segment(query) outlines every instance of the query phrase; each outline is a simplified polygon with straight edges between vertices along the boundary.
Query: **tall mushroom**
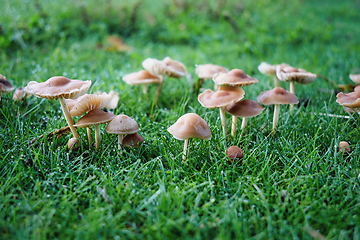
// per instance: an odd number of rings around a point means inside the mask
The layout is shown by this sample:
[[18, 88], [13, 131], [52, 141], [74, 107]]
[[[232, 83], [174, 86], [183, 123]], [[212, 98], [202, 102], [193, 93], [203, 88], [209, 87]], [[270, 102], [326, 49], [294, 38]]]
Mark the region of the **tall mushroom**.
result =
[[44, 82], [39, 83], [34, 81], [29, 82], [25, 90], [29, 93], [41, 98], [46, 98], [49, 100], [59, 100], [62, 108], [63, 113], [68, 124], [72, 132], [74, 137], [78, 138], [78, 136], [72, 119], [67, 106], [65, 99], [75, 99], [85, 94], [91, 85], [91, 80], [86, 81], [78, 80], [72, 80], [62, 76], [57, 76], [51, 78]]
[[175, 138], [179, 140], [185, 140], [184, 145], [183, 157], [183, 161], [186, 161], [188, 153], [188, 146], [190, 138], [197, 138], [206, 140], [210, 140], [212, 135], [209, 127], [206, 121], [198, 115], [194, 113], [187, 113], [179, 118], [176, 122], [167, 129], [170, 134]]
[[164, 80], [164, 76], [167, 68], [165, 63], [159, 60], [152, 58], [147, 58], [142, 62], [142, 66], [143, 66], [145, 70], [147, 70], [150, 74], [158, 76], [160, 80], [159, 83], [156, 93], [156, 96], [154, 100], [155, 105], [156, 105], [161, 91]]
[[90, 111], [87, 114], [80, 118], [78, 122], [73, 126], [83, 128], [88, 128], [92, 126], [95, 126], [95, 138], [96, 148], [97, 150], [100, 146], [100, 142], [101, 138], [100, 133], [100, 124], [103, 124], [109, 122], [114, 118], [117, 116], [110, 112], [105, 112], [99, 109], [94, 109]]
[[128, 116], [126, 115], [118, 115], [108, 124], [106, 128], [106, 132], [110, 134], [117, 134], [118, 136], [118, 149], [121, 149], [123, 138], [124, 135], [137, 133], [139, 131], [139, 127], [136, 121]]
[[296, 104], [299, 102], [296, 96], [280, 87], [278, 87], [271, 90], [265, 91], [261, 93], [260, 94], [257, 99], [259, 103], [261, 103], [265, 105], [274, 105], [273, 127], [273, 131], [276, 131], [276, 127], [278, 123], [279, 117], [280, 108], [280, 104]]

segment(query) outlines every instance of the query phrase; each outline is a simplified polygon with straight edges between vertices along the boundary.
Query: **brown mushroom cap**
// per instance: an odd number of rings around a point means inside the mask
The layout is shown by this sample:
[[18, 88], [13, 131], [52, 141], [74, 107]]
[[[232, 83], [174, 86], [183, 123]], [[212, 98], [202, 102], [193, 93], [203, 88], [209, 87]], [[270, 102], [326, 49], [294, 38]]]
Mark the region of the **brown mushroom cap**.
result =
[[215, 74], [220, 73], [225, 73], [229, 71], [228, 69], [218, 65], [210, 64], [204, 64], [202, 65], [197, 65], [196, 70], [196, 74], [197, 74], [199, 78], [206, 79], [212, 79]]
[[105, 108], [108, 104], [110, 100], [110, 95], [104, 92], [105, 93], [99, 94], [86, 94], [78, 98], [73, 100], [71, 99], [66, 99], [66, 101], [71, 117], [80, 116], [86, 112], [90, 111], [94, 109], [100, 109]]
[[167, 68], [165, 63], [159, 60], [152, 58], [146, 58], [142, 63], [142, 65], [144, 68], [146, 70], [151, 74], [158, 76], [159, 75], [163, 75], [165, 72]]
[[289, 66], [284, 67], [280, 65], [279, 64], [276, 68], [276, 75], [279, 80], [287, 82], [290, 81], [295, 81], [301, 84], [307, 84], [312, 82], [316, 79], [317, 75], [309, 72], [307, 72], [303, 69], [300, 69]]
[[232, 146], [228, 148], [225, 152], [225, 154], [229, 157], [227, 158], [231, 158], [229, 159], [233, 161], [240, 160], [244, 157], [244, 155], [243, 150], [237, 146]]
[[357, 84], [360, 84], [360, 74], [350, 74], [349, 76], [352, 81]]
[[80, 146], [80, 142], [79, 142], [78, 138], [72, 137], [74, 138], [69, 139], [67, 147], [69, 151], [72, 150], [78, 150]]
[[83, 128], [92, 126], [96, 124], [103, 124], [109, 122], [114, 118], [117, 116], [110, 112], [105, 112], [99, 109], [94, 109], [90, 111], [85, 115], [79, 119], [79, 121], [73, 126]]
[[167, 68], [166, 67], [166, 72], [169, 77], [178, 78], [185, 77], [187, 72], [184, 64], [178, 61], [174, 60], [169, 57], [167, 57], [162, 60], [165, 64]]
[[251, 85], [258, 82], [258, 80], [247, 75], [243, 70], [237, 69], [233, 69], [229, 72], [225, 73], [220, 73], [216, 74], [213, 76], [213, 80], [216, 84], [220, 85], [239, 86], [239, 87], [244, 86]]
[[349, 143], [348, 143], [345, 141], [341, 141], [339, 144], [339, 152], [342, 152], [346, 154], [350, 153], [351, 151]]
[[125, 115], [118, 115], [108, 124], [106, 128], [106, 132], [110, 134], [117, 134], [121, 135], [126, 134], [133, 134], [138, 132], [139, 130], [139, 128], [137, 122], [131, 118]]
[[259, 103], [261, 103], [265, 105], [280, 104], [296, 104], [299, 102], [296, 96], [280, 87], [277, 87], [271, 90], [265, 91], [261, 93], [260, 94], [257, 99]]
[[133, 73], [128, 74], [123, 77], [123, 81], [130, 85], [148, 84], [153, 83], [159, 83], [160, 81], [159, 77], [156, 76], [149, 73], [149, 72], [145, 70], [141, 70], [141, 71]]
[[3, 92], [10, 92], [14, 90], [14, 88], [12, 84], [6, 79], [6, 77], [0, 74], [0, 93]]
[[244, 96], [245, 93], [243, 89], [239, 87], [224, 86], [220, 86], [218, 91], [214, 92], [212, 90], [208, 89], [206, 90], [198, 96], [198, 100], [203, 107], [210, 108], [221, 107], [226, 106], [232, 103], [240, 101]]
[[132, 134], [128, 134], [124, 137], [122, 141], [122, 145], [125, 147], [132, 147], [136, 148], [140, 146], [144, 141], [144, 139], [140, 134], [136, 133]]
[[29, 93], [42, 98], [46, 98], [50, 100], [62, 98], [69, 99], [74, 99], [80, 96], [85, 94], [91, 85], [91, 81], [73, 80], [61, 76], [57, 76], [51, 78], [44, 82], [40, 83], [33, 81], [29, 82], [25, 90]]
[[194, 113], [187, 113], [179, 118], [174, 124], [167, 129], [169, 133], [173, 135], [173, 137], [179, 140], [185, 140], [191, 138], [197, 138], [206, 140], [210, 140], [212, 135], [209, 127], [206, 121], [203, 119], [198, 115]]
[[341, 92], [337, 94], [337, 98], [336, 102], [343, 106], [351, 108], [356, 108], [360, 107], [360, 86], [356, 86], [358, 87], [355, 87], [354, 92], [349, 93], [345, 94]]
[[254, 117], [262, 113], [262, 112], [265, 108], [261, 106], [258, 102], [251, 100], [245, 99], [240, 101], [229, 105], [225, 107], [225, 111], [226, 111], [232, 115], [238, 117], [242, 117], [249, 118]]

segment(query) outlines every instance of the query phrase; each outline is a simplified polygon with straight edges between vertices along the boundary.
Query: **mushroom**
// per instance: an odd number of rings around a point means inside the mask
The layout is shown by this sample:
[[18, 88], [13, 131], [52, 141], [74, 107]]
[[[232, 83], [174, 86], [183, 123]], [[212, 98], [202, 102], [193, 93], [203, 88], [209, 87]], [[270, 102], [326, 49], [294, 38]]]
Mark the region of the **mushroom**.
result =
[[355, 84], [360, 85], [360, 74], [350, 74], [349, 77]]
[[[290, 92], [295, 95], [295, 82], [297, 82], [301, 84], [308, 84], [312, 82], [316, 79], [317, 75], [309, 72], [306, 72], [306, 70], [302, 69], [295, 68], [290, 66], [285, 66], [278, 65], [276, 68], [276, 75], [279, 80], [287, 82], [290, 82]], [[295, 107], [293, 106], [295, 105], [291, 104], [291, 108]]]
[[218, 91], [214, 92], [212, 90], [208, 89], [206, 90], [198, 96], [198, 100], [202, 106], [208, 108], [212, 108], [219, 107], [220, 111], [220, 115], [223, 131], [224, 137], [226, 137], [227, 129], [227, 125], [224, 107], [231, 104], [232, 103], [240, 101], [244, 96], [245, 93], [243, 89], [239, 87], [235, 87], [227, 86], [223, 85], [225, 86], [220, 86]]
[[133, 133], [135, 134], [128, 134], [124, 137], [122, 141], [122, 145], [125, 147], [132, 147], [137, 148], [144, 142], [144, 138], [139, 134], [137, 133]]
[[160, 78], [156, 76], [151, 74], [147, 71], [145, 70], [141, 70], [141, 71], [133, 73], [128, 74], [123, 77], [123, 81], [130, 85], [137, 85], [141, 84], [143, 88], [143, 93], [146, 94], [147, 94], [147, 88], [148, 84], [155, 83], [160, 83]]
[[[195, 88], [195, 94], [197, 95], [204, 81], [205, 80], [212, 79], [215, 74], [220, 73], [225, 73], [229, 71], [230, 70], [226, 68], [218, 65], [210, 64], [205, 64], [201, 65], [197, 65], [196, 68], [196, 73], [198, 76], [197, 82]], [[217, 90], [217, 86], [215, 82], [214, 86], [214, 90]]]
[[169, 57], [167, 57], [162, 60], [162, 61], [166, 66], [166, 74], [170, 77], [176, 78], [180, 78], [185, 77], [187, 72], [184, 64], [178, 61], [174, 60]]
[[246, 99], [237, 102], [229, 105], [225, 107], [225, 111], [229, 113], [233, 116], [232, 127], [231, 136], [234, 137], [236, 132], [236, 126], [238, 116], [243, 118], [241, 128], [244, 131], [247, 124], [248, 118], [254, 117], [262, 113], [262, 112], [265, 108], [255, 101]]
[[[104, 92], [105, 93], [99, 94], [85, 94], [76, 99], [66, 99], [66, 101], [71, 117], [79, 116], [94, 109], [100, 109], [105, 108], [108, 104], [110, 100], [110, 95]], [[87, 134], [89, 143], [89, 147], [92, 144], [91, 129], [92, 128], [87, 128]]]
[[296, 96], [280, 87], [277, 87], [271, 90], [265, 91], [261, 93], [260, 94], [257, 99], [259, 103], [266, 105], [275, 105], [274, 109], [273, 126], [273, 131], [276, 131], [276, 127], [278, 122], [280, 109], [280, 104], [296, 104], [299, 102]]
[[[271, 65], [265, 62], [262, 62], [258, 67], [259, 72], [266, 75], [270, 76], [274, 76], [274, 87], [279, 87], [279, 80], [276, 75], [276, 68], [278, 65]], [[285, 63], [283, 63], [279, 65], [281, 66], [282, 67], [291, 66]]]
[[32, 95], [28, 93], [22, 88], [17, 88], [14, 93], [13, 98], [14, 101], [23, 101], [21, 100], [27, 101], [25, 100], [31, 96]]
[[339, 144], [338, 151], [345, 154], [349, 154], [351, 151], [349, 143], [348, 143], [345, 141], [341, 141]]
[[86, 81], [78, 80], [71, 80], [65, 77], [61, 76], [57, 76], [51, 78], [44, 82], [40, 83], [33, 81], [29, 82], [25, 90], [29, 93], [41, 98], [46, 98], [49, 100], [58, 99], [60, 102], [64, 116], [72, 132], [74, 137], [78, 137], [76, 130], [74, 126], [73, 120], [70, 115], [65, 99], [74, 99], [80, 96], [85, 94], [89, 88], [91, 84], [90, 80]]
[[71, 151], [78, 150], [80, 146], [80, 142], [79, 142], [78, 138], [72, 137], [74, 138], [69, 139], [67, 147], [68, 150]]
[[157, 103], [158, 98], [159, 98], [162, 87], [164, 80], [164, 75], [167, 69], [167, 67], [165, 63], [159, 60], [152, 58], [147, 58], [142, 62], [142, 66], [143, 66], [145, 70], [147, 70], [150, 74], [155, 75], [159, 77], [159, 84], [156, 92], [156, 96], [154, 100], [154, 105], [158, 104]]
[[234, 163], [232, 162], [237, 162], [241, 160], [244, 156], [243, 150], [237, 146], [232, 146], [228, 148], [225, 152], [225, 153], [229, 159], [230, 161], [230, 162]]
[[360, 86], [356, 86], [358, 87], [355, 87], [354, 92], [352, 92], [345, 94], [341, 92], [337, 94], [337, 98], [336, 102], [343, 106], [350, 108], [356, 109], [360, 107]]
[[97, 150], [100, 146], [100, 124], [103, 124], [109, 122], [114, 118], [117, 116], [110, 112], [105, 112], [99, 109], [94, 109], [90, 111], [87, 114], [80, 118], [78, 122], [73, 126], [83, 128], [88, 128], [94, 125], [95, 127], [95, 138], [96, 148]]
[[118, 136], [118, 149], [121, 149], [121, 147], [123, 139], [123, 135], [130, 134], [134, 134], [138, 132], [139, 131], [139, 127], [136, 121], [129, 117], [125, 115], [118, 115], [108, 124], [106, 128], [106, 132], [110, 134], [117, 134]]
[[10, 92], [14, 90], [14, 88], [12, 84], [6, 79], [6, 77], [0, 74], [0, 107], [2, 103], [1, 99], [2, 95], [2, 94], [6, 92]]
[[190, 138], [197, 138], [206, 140], [210, 140], [212, 135], [209, 127], [206, 121], [198, 115], [194, 113], [187, 113], [179, 118], [176, 122], [167, 129], [170, 134], [175, 138], [179, 140], [185, 140], [184, 144], [183, 161], [186, 161], [188, 153], [188, 146]]

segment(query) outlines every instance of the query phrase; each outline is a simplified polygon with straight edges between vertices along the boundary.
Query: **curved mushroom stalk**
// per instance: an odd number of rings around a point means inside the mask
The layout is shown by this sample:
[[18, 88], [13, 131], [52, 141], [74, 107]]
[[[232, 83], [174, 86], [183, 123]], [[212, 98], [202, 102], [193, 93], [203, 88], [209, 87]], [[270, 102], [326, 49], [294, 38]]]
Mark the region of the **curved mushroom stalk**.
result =
[[65, 99], [62, 97], [59, 98], [59, 99], [62, 109], [64, 115], [69, 127], [70, 127], [72, 133], [75, 138], [79, 138], [78, 134], [74, 126], [74, 123], [72, 118], [69, 112]]

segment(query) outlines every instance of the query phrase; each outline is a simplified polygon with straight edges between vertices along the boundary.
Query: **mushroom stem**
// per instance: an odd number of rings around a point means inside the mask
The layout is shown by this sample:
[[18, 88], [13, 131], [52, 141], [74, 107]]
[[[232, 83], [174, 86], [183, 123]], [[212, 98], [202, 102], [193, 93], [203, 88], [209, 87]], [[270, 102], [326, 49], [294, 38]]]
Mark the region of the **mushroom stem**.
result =
[[234, 137], [235, 137], [236, 131], [236, 126], [238, 118], [236, 116], [232, 116], [232, 121], [231, 136]]
[[189, 138], [187, 139], [185, 139], [184, 143], [184, 147], [183, 156], [182, 158], [184, 163], [187, 159], [188, 151]]
[[100, 139], [101, 141], [100, 136], [100, 124], [95, 124], [95, 136], [96, 148], [97, 150], [100, 146]]
[[279, 85], [280, 87], [279, 80], [275, 74], [274, 79], [274, 85], [275, 87], [279, 87]]
[[[290, 92], [294, 94], [295, 95], [296, 95], [295, 92], [295, 81], [290, 81]], [[291, 110], [294, 106], [294, 104], [290, 104], [290, 108]]]
[[142, 84], [143, 94], [147, 95], [148, 84]]
[[92, 142], [91, 128], [89, 127], [87, 127], [87, 133], [89, 148], [91, 146]]
[[59, 98], [59, 99], [62, 109], [64, 115], [69, 127], [70, 127], [72, 133], [75, 138], [79, 138], [76, 130], [74, 126], [74, 123], [72, 118], [69, 112], [65, 99], [63, 97]]
[[195, 95], [198, 95], [201, 87], [202, 87], [202, 86], [204, 82], [204, 80], [205, 79], [201, 78], [198, 77], [196, 82], [195, 85], [194, 91]]
[[280, 108], [280, 104], [275, 104], [274, 109], [273, 124], [273, 129], [274, 133], [276, 131], [276, 127], [278, 123], [279, 117]]
[[226, 117], [224, 108], [223, 107], [219, 107], [220, 113], [221, 122], [223, 131], [224, 137], [226, 137], [228, 128], [227, 125]]
[[217, 91], [219, 87], [217, 83], [214, 83], [214, 91]]
[[124, 134], [118, 134], [118, 148], [120, 151], [122, 147], [123, 135]]
[[242, 123], [241, 127], [242, 131], [242, 134], [244, 134], [245, 130], [246, 127], [248, 122], [248, 118], [244, 117], [242, 119]]
[[159, 77], [160, 81], [156, 92], [156, 96], [154, 101], [154, 105], [156, 105], [159, 97], [160, 95], [160, 94], [164, 80], [164, 75], [160, 75]]

